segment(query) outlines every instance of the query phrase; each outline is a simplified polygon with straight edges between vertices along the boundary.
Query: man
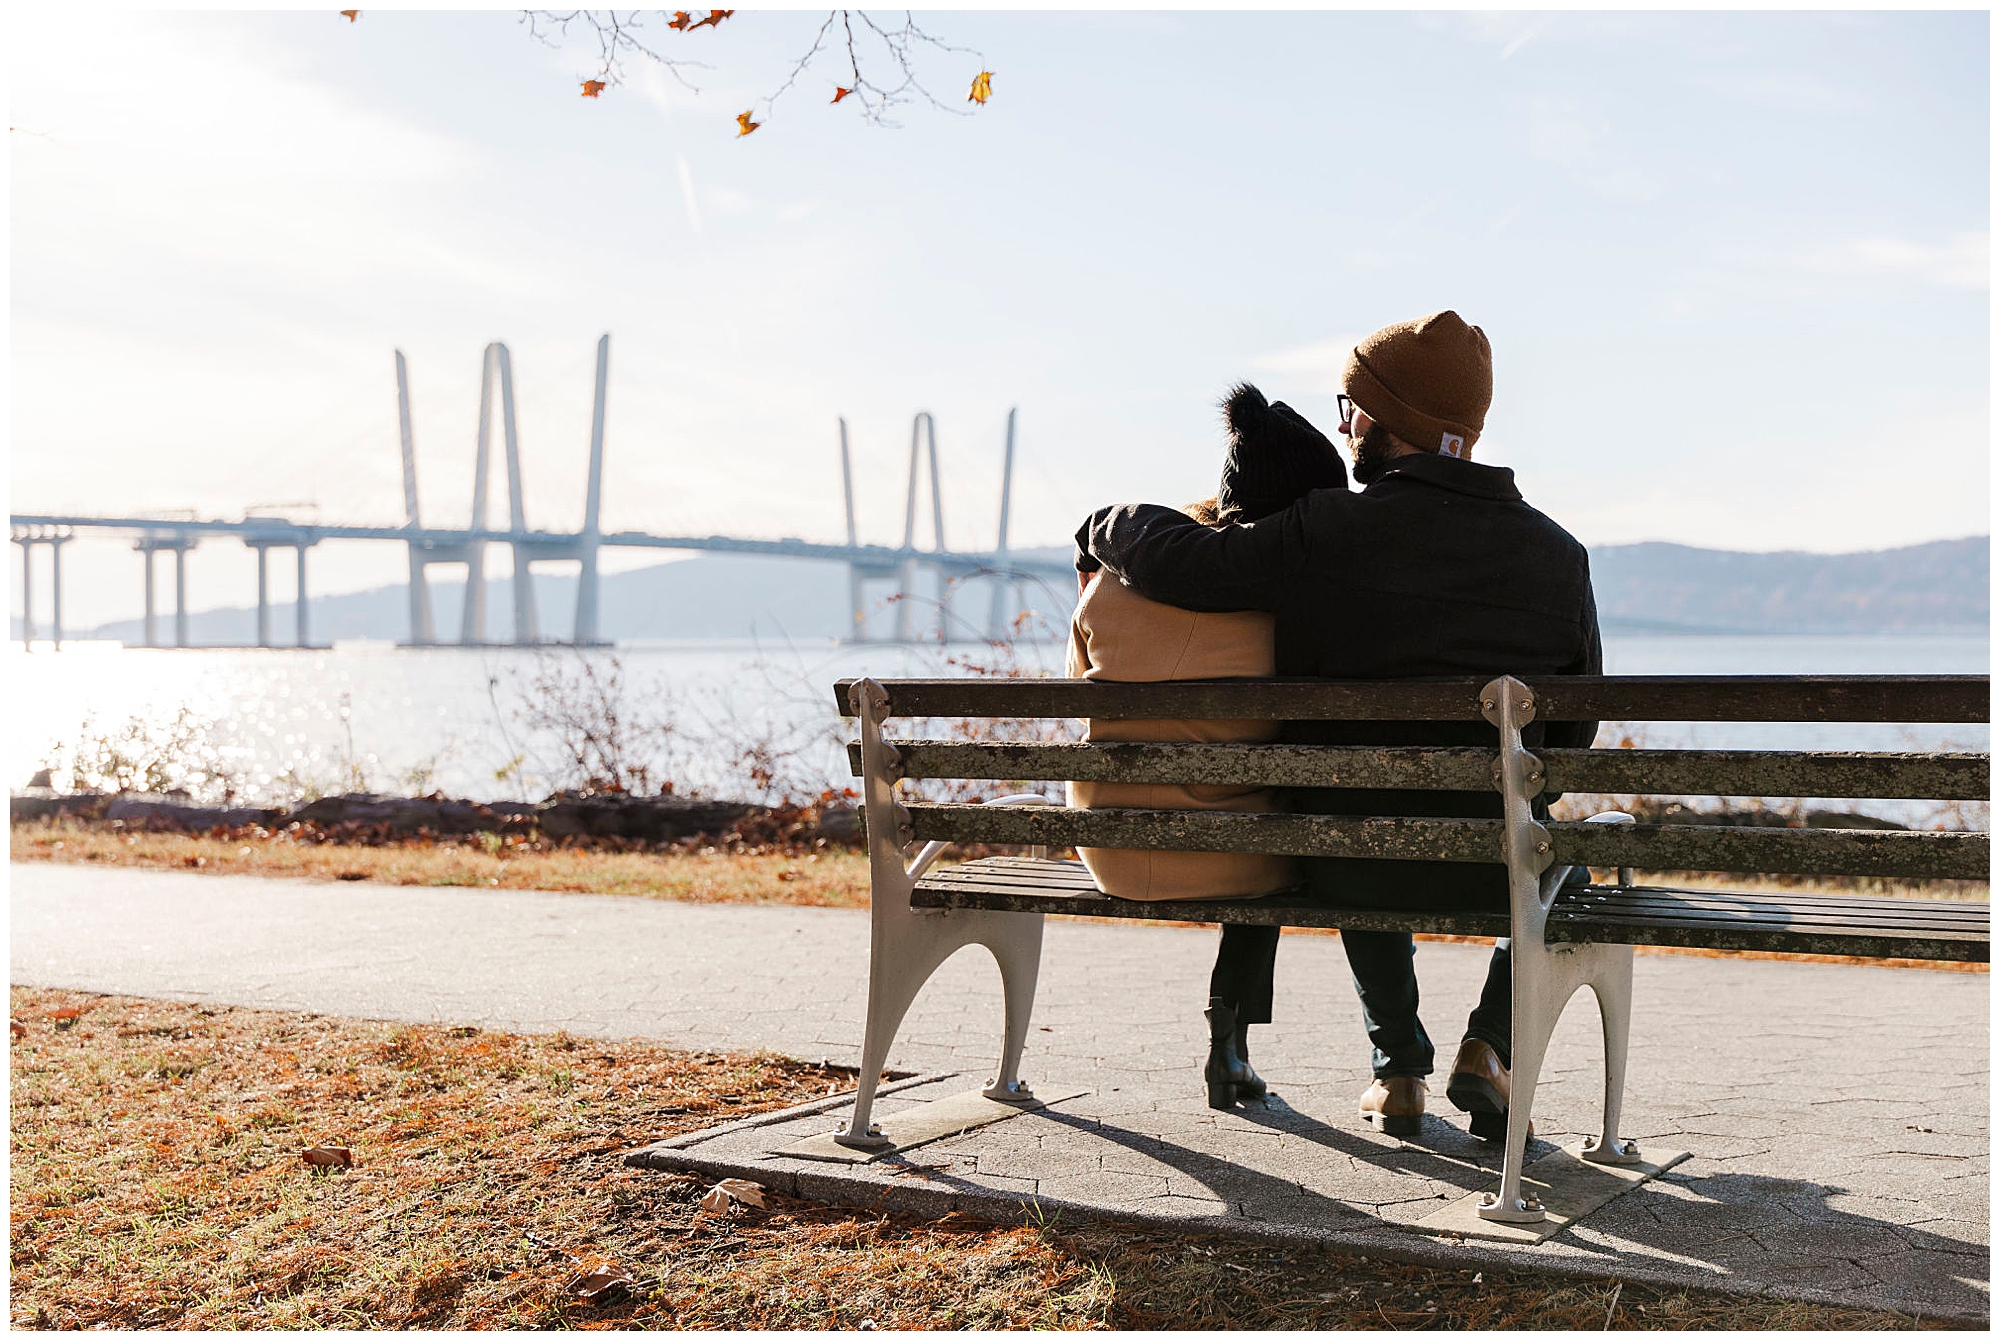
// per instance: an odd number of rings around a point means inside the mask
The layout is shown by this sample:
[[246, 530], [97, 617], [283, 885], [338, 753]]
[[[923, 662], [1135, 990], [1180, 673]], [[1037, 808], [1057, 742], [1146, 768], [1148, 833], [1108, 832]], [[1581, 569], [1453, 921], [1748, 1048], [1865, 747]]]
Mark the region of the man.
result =
[[[1078, 533], [1079, 568], [1105, 568], [1149, 599], [1197, 610], [1262, 609], [1276, 616], [1276, 669], [1279, 676], [1369, 679], [1446, 675], [1601, 674], [1601, 644], [1584, 547], [1522, 499], [1509, 469], [1472, 462], [1492, 392], [1490, 347], [1483, 331], [1446, 311], [1379, 329], [1356, 346], [1344, 369], [1341, 413], [1362, 492], [1319, 489], [1285, 511], [1252, 524], [1211, 529], [1163, 506], [1129, 505], [1098, 510]], [[1363, 1119], [1391, 1134], [1415, 1134], [1421, 1122], [1435, 1051], [1419, 1019], [1412, 937], [1405, 933], [1342, 933], [1372, 1047], [1374, 1081], [1359, 1103]], [[1307, 863], [1309, 889], [1331, 902], [1349, 906], [1505, 909], [1508, 883], [1499, 865], [1317, 858]], [[1500, 1139], [1510, 1090], [1511, 992], [1507, 941], [1498, 943], [1446, 1089], [1477, 1135]], [[1303, 813], [1500, 817], [1499, 794], [1300, 789], [1294, 807]], [[1492, 745], [1492, 728], [1483, 723], [1293, 722], [1283, 739], [1308, 744]], [[1528, 746], [1588, 747], [1596, 722], [1535, 722], [1526, 731]]]

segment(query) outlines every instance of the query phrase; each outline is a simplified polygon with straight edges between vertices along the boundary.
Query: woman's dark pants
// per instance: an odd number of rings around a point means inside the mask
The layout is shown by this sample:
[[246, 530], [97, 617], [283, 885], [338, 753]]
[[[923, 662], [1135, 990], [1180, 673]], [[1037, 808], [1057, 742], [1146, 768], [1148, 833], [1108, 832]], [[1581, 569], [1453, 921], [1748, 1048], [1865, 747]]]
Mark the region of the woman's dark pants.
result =
[[[1419, 1018], [1419, 992], [1414, 966], [1414, 939], [1408, 932], [1342, 931], [1341, 936], [1363, 1012], [1364, 1026], [1372, 1046], [1372, 1067], [1375, 1077], [1428, 1076], [1435, 1068], [1435, 1049]], [[1211, 978], [1210, 995], [1233, 1008], [1239, 1025], [1270, 1023], [1272, 1016], [1275, 956], [1281, 930], [1277, 927], [1225, 924]], [[1480, 999], [1469, 1018], [1465, 1037], [1482, 1039], [1493, 1046], [1503, 1066], [1510, 1066], [1511, 1010], [1510, 940], [1497, 939]]]
[[1275, 926], [1224, 924], [1211, 980], [1210, 998], [1219, 998], [1234, 1011], [1238, 1025], [1270, 1023], [1272, 1012], [1275, 955], [1281, 930]]

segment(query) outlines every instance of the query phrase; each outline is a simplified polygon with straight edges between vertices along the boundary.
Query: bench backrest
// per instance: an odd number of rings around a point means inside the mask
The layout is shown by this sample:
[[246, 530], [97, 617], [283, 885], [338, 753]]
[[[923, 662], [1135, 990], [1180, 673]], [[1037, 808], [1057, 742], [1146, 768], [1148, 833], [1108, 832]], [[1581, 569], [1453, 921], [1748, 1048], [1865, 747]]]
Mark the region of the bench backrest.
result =
[[[855, 773], [864, 777], [865, 739], [877, 732], [886, 784], [906, 778], [1128, 782], [1453, 791], [1500, 789], [1501, 736], [1492, 747], [1369, 747], [895, 739], [886, 730], [895, 718], [1191, 718], [1297, 720], [1499, 722], [1493, 686], [1512, 683], [1523, 702], [1510, 705], [1517, 719], [1638, 722], [1987, 723], [1991, 688], [1986, 676], [1532, 676], [1508, 681], [1462, 678], [1368, 682], [1285, 680], [1113, 683], [1058, 679], [843, 680], [835, 686], [841, 713], [862, 717], [864, 741], [850, 747]], [[1502, 862], [1506, 823], [1498, 820], [979, 806], [913, 802], [897, 804], [893, 835], [899, 843], [923, 840], [1487, 862]], [[1877, 753], [1756, 750], [1544, 749], [1525, 759], [1523, 777], [1530, 791], [1673, 795], [1982, 801], [1991, 794], [1987, 753]], [[1753, 828], [1689, 824], [1600, 825], [1556, 822], [1547, 825], [1551, 861], [1584, 866], [1919, 879], [1988, 879], [1988, 835], [1982, 831]]]

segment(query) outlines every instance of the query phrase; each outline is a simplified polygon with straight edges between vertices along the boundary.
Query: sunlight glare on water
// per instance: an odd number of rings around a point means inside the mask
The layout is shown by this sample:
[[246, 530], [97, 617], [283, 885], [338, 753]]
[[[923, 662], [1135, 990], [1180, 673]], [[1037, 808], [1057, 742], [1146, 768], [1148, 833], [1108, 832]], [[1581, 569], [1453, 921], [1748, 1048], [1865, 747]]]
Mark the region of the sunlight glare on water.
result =
[[[611, 652], [509, 649], [399, 649], [387, 644], [345, 643], [330, 651], [121, 649], [109, 644], [71, 643], [60, 653], [9, 646], [8, 668], [16, 702], [34, 705], [17, 719], [7, 747], [11, 783], [23, 785], [59, 742], [75, 742], [86, 721], [102, 733], [137, 717], [161, 727], [183, 709], [207, 722], [250, 797], [291, 798], [299, 781], [320, 790], [338, 789], [359, 765], [369, 786], [382, 791], [431, 790], [480, 799], [539, 799], [552, 772], [547, 742], [527, 732], [521, 718], [539, 659], [618, 658], [634, 707], [666, 706], [676, 721], [674, 775], [678, 785], [716, 795], [747, 794], [726, 742], [761, 733], [799, 748], [799, 769], [830, 782], [847, 776], [831, 685], [840, 676], [868, 673], [883, 677], [964, 674], [963, 662], [992, 662], [992, 648], [816, 644], [779, 647], [720, 641], [626, 646]], [[1608, 674], [1803, 674], [1988, 673], [1989, 641], [1982, 635], [1859, 636], [1635, 636], [1606, 638]], [[1599, 740], [1609, 745], [1626, 733], [1654, 747], [1905, 749], [1987, 749], [1989, 729], [1979, 726], [1667, 724], [1630, 728], [1609, 724]], [[1060, 644], [1021, 644], [1014, 653], [1023, 669], [1060, 671]], [[524, 780], [496, 778], [515, 755], [524, 753]]]

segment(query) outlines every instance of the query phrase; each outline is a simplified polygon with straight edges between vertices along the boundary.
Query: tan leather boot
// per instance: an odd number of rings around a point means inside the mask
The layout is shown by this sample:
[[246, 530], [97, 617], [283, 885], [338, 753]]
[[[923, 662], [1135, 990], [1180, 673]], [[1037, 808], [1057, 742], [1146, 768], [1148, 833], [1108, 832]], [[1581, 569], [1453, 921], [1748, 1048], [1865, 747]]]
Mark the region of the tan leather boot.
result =
[[1359, 1100], [1359, 1114], [1364, 1122], [1390, 1135], [1403, 1136], [1415, 1135], [1420, 1131], [1427, 1093], [1425, 1082], [1420, 1077], [1397, 1076], [1384, 1079], [1376, 1079]]
[[1470, 1114], [1469, 1129], [1474, 1136], [1489, 1140], [1505, 1139], [1508, 1107], [1511, 1100], [1511, 1075], [1491, 1045], [1481, 1039], [1467, 1038], [1462, 1043], [1447, 1083], [1446, 1097], [1458, 1108]]

